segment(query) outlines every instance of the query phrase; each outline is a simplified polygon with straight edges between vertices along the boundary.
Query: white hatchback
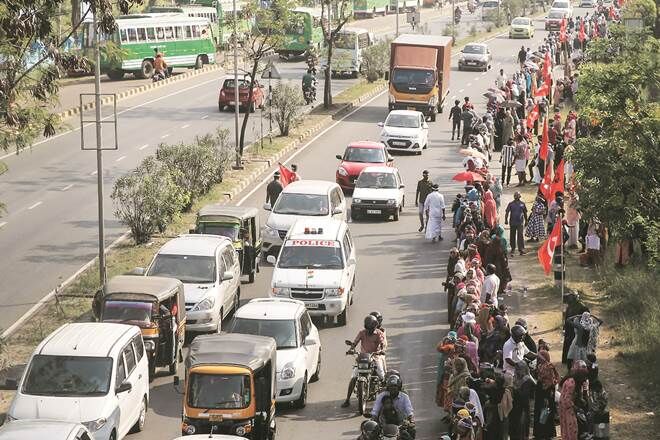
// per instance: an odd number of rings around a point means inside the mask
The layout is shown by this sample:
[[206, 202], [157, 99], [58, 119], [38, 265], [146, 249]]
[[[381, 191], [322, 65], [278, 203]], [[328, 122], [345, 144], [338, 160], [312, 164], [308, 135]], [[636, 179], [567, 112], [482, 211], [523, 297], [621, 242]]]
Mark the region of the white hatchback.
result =
[[388, 115], [385, 121], [378, 124], [382, 129], [380, 136], [381, 141], [389, 151], [412, 152], [416, 154], [421, 154], [423, 149], [426, 149], [428, 145], [428, 135], [429, 127], [423, 114], [419, 111], [407, 110], [393, 110]]
[[573, 8], [570, 0], [555, 0], [552, 5], [550, 10], [556, 10], [561, 11], [565, 13], [566, 18], [571, 18], [573, 14]]
[[395, 222], [399, 220], [399, 216], [402, 211], [405, 204], [404, 185], [400, 176], [398, 169], [393, 167], [366, 167], [361, 173], [356, 182], [356, 186], [353, 195], [351, 206], [351, 219], [356, 221], [359, 217], [373, 215], [384, 216], [388, 218], [392, 216]]
[[312, 322], [303, 302], [291, 299], [277, 298], [257, 298], [244, 305], [236, 312], [230, 332], [272, 337], [277, 342], [277, 395], [276, 399], [277, 403], [291, 402], [298, 408], [303, 408], [306, 404], [308, 383], [319, 380], [321, 365], [321, 345], [319, 331]]
[[50, 420], [37, 420], [18, 420], [11, 423], [7, 423], [0, 428], [0, 440], [42, 440], [46, 439], [51, 440], [92, 440], [92, 435], [82, 424], [70, 422]]

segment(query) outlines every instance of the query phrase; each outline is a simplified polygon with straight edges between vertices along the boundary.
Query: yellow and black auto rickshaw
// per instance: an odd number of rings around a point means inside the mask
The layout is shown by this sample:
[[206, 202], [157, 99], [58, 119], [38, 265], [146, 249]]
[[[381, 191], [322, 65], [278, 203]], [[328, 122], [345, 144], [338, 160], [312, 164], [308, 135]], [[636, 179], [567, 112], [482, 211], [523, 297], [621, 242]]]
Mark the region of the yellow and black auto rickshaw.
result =
[[203, 207], [197, 214], [196, 227], [190, 230], [190, 233], [208, 234], [225, 236], [231, 239], [238, 253], [241, 266], [242, 275], [247, 275], [250, 283], [254, 282], [255, 275], [259, 270], [258, 264], [262, 247], [260, 235], [259, 212], [256, 208], [230, 206], [219, 204], [211, 204]]
[[186, 316], [183, 284], [174, 278], [129, 276], [114, 276], [107, 284], [100, 297], [95, 300], [95, 312], [100, 322], [114, 322], [135, 325], [141, 328], [145, 348], [148, 355], [150, 380], [153, 379], [157, 367], [168, 367], [170, 374], [176, 374], [179, 360], [182, 360], [182, 349], [185, 338], [185, 326]]
[[[185, 364], [186, 374], [183, 394], [182, 435], [217, 433], [236, 435], [254, 440], [273, 440], [275, 435], [276, 361], [276, 344], [274, 338], [241, 334], [211, 334], [197, 336], [191, 344]], [[174, 376], [174, 385], [178, 389], [180, 383], [179, 378]]]

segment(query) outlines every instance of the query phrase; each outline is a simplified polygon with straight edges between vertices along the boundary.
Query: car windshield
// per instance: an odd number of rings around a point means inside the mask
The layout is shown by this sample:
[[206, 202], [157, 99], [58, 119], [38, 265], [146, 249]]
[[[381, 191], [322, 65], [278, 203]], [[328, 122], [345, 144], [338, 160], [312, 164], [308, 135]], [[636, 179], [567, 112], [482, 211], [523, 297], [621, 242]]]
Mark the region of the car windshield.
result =
[[142, 326], [150, 323], [152, 314], [153, 306], [153, 302], [135, 301], [122, 301], [108, 300], [103, 304], [102, 319], [103, 322], [110, 322], [125, 323]]
[[485, 46], [475, 45], [468, 45], [464, 47], [463, 51], [464, 53], [473, 54], [482, 54], [486, 53], [486, 49]]
[[512, 21], [512, 25], [529, 25], [529, 19], [523, 18], [517, 18]]
[[314, 216], [323, 216], [328, 215], [329, 211], [328, 195], [291, 193], [283, 193], [279, 196], [272, 212], [279, 214]]
[[554, 2], [552, 6], [552, 8], [564, 9], [568, 9], [569, 7], [569, 3], [567, 2]]
[[188, 405], [194, 408], [215, 409], [239, 409], [248, 407], [250, 403], [250, 377], [246, 375], [240, 375], [204, 374], [192, 373], [189, 378], [188, 399]]
[[408, 86], [432, 86], [435, 80], [435, 76], [433, 70], [396, 68], [394, 70], [392, 78], [392, 82], [396, 84], [400, 84]]
[[341, 250], [338, 242], [327, 240], [318, 240], [310, 239], [308, 240], [287, 240], [278, 258], [277, 267], [284, 269], [327, 269], [332, 270], [343, 269], [343, 263]]
[[340, 33], [334, 43], [335, 48], [342, 49], [355, 49], [356, 45], [356, 34], [348, 33]]
[[225, 224], [209, 223], [200, 223], [200, 232], [204, 234], [217, 235], [223, 236], [227, 237], [233, 241], [235, 241], [238, 239], [239, 229], [239, 225], [233, 224], [229, 225]]
[[356, 182], [356, 188], [382, 188], [391, 189], [396, 188], [396, 182], [393, 173], [371, 172], [367, 172], [369, 173], [362, 172]]
[[560, 11], [550, 11], [549, 16], [549, 18], [558, 19], [563, 18], [564, 14], [564, 12]]
[[46, 355], [35, 355], [30, 363], [22, 390], [23, 394], [50, 396], [98, 396], [108, 394], [112, 370], [112, 359], [107, 357], [62, 356]]
[[298, 346], [295, 323], [295, 320], [265, 320], [255, 319], [235, 318], [230, 332], [237, 333], [254, 335], [272, 337], [276, 342], [278, 349], [282, 349], [297, 348]]
[[387, 118], [385, 125], [389, 127], [414, 128], [419, 128], [420, 124], [420, 117], [417, 115], [390, 114]]
[[[235, 86], [235, 80], [233, 79], [226, 79], [223, 85], [224, 90], [225, 89], [233, 89]], [[249, 81], [241, 79], [238, 84], [239, 88], [248, 88], [249, 86]]]
[[160, 276], [174, 278], [179, 280], [183, 283], [213, 283], [216, 279], [216, 266], [214, 257], [206, 256], [197, 256], [166, 254], [158, 254], [147, 274], [149, 276]]
[[496, 8], [499, 6], [497, 1], [487, 1], [483, 3], [482, 2], [482, 7], [489, 8]]
[[385, 163], [385, 159], [384, 150], [380, 148], [358, 148], [350, 147], [346, 149], [343, 159], [345, 161], [351, 162], [372, 163]]

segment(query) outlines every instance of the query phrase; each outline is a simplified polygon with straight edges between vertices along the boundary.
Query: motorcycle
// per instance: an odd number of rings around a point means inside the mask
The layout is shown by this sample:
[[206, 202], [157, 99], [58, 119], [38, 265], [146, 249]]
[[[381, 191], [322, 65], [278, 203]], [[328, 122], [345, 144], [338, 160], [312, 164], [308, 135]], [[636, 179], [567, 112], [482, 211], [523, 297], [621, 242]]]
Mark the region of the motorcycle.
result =
[[382, 426], [381, 431], [382, 435], [381, 438], [384, 439], [409, 440], [415, 439], [416, 433], [415, 429], [415, 425], [410, 421], [406, 420], [400, 425], [386, 424]]
[[171, 68], [166, 68], [165, 70], [156, 72], [152, 75], [152, 81], [155, 82], [171, 77]]
[[308, 105], [316, 101], [316, 92], [317, 80], [315, 79], [310, 87], [304, 88], [303, 91], [303, 96], [306, 104]]
[[351, 347], [345, 354], [355, 356], [357, 372], [357, 381], [355, 389], [355, 393], [358, 401], [358, 410], [361, 415], [366, 414], [366, 405], [368, 401], [374, 401], [381, 387], [381, 381], [377, 374], [375, 356], [378, 355], [384, 355], [384, 352], [370, 353], [357, 353], [353, 345], [352, 341], [346, 340], [345, 344]]

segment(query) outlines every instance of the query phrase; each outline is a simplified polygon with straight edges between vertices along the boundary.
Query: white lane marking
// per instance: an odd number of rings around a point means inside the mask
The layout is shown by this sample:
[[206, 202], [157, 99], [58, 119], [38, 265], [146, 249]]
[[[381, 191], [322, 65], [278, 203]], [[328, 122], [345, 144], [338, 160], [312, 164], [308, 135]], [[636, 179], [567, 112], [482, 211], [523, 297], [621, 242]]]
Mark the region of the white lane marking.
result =
[[74, 186], [73, 184], [70, 184], [68, 185], [61, 189], [63, 190], [60, 191], [66, 191]]
[[8, 222], [0, 222], [0, 228], [4, 227], [7, 223]]
[[149, 147], [149, 144], [144, 144], [143, 146], [139, 147], [139, 150], [143, 150]]
[[191, 124], [184, 124], [181, 128], [181, 129], [185, 129], [191, 126], [189, 125]]
[[96, 170], [92, 172], [91, 171], [90, 175], [93, 176], [97, 174], [98, 172], [98, 170]]
[[[202, 82], [186, 88], [142, 103], [118, 112], [117, 111], [117, 116], [145, 106], [171, 97], [205, 85], [213, 82], [217, 82], [216, 78]], [[51, 137], [44, 139], [33, 144], [32, 147], [38, 146], [73, 132], [79, 131], [80, 127], [63, 132]], [[16, 155], [16, 152], [12, 152], [0, 157], [0, 160]], [[111, 116], [107, 116], [101, 120], [105, 120], [111, 118]], [[92, 126], [93, 122], [85, 125], [85, 127]]]
[[[281, 164], [285, 165], [292, 160], [299, 154], [304, 151], [318, 139], [330, 130], [332, 129], [349, 117], [381, 96], [388, 91], [384, 90], [375, 96], [356, 108], [352, 111], [341, 118], [328, 127], [323, 130], [302, 146]], [[241, 199], [237, 202], [236, 206], [240, 206], [260, 188], [267, 182], [271, 180], [272, 173], [268, 172], [267, 176], [254, 186], [254, 188], [250, 191]]]
[[207, 114], [205, 115], [204, 115], [200, 118], [203, 120], [209, 117], [209, 115]]
[[120, 162], [121, 161], [127, 157], [125, 154], [124, 156], [122, 156], [116, 159], [116, 162]]
[[[478, 81], [479, 79], [478, 75], [477, 77], [474, 78], [473, 81]], [[486, 73], [485, 72], [483, 73], [482, 74], [482, 75]]]
[[35, 203], [34, 204], [27, 208], [27, 210], [31, 210], [37, 207], [43, 203], [42, 201], [39, 201]]
[[467, 83], [467, 87], [470, 87], [471, 85], [471, 83]]
[[458, 90], [458, 93], [462, 93], [464, 90], [465, 89], [462, 89]]
[[488, 72], [484, 72], [480, 75], [483, 76], [487, 75]]
[[451, 99], [454, 100], [457, 98], [456, 94], [455, 96], [454, 94]]
[[165, 134], [163, 135], [159, 138], [164, 139], [170, 136], [169, 134]]

